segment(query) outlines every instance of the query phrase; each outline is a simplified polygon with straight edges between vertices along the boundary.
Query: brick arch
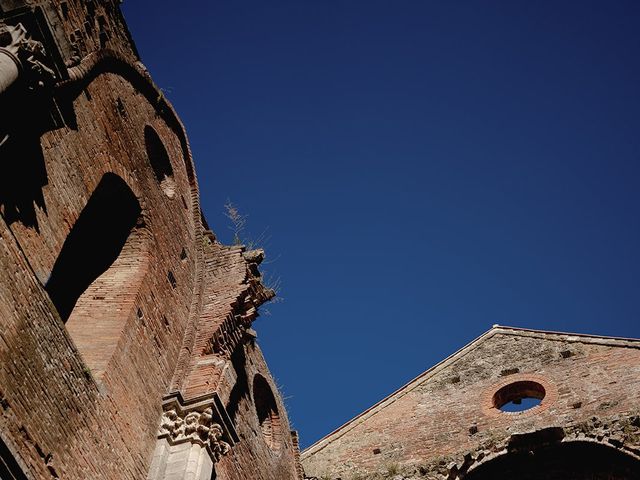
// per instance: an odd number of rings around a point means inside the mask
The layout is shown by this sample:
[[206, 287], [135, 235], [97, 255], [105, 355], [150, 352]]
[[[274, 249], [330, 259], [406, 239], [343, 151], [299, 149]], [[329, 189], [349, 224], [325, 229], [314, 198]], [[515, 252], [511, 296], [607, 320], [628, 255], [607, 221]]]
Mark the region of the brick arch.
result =
[[[145, 225], [148, 223], [149, 217], [149, 207], [142, 189], [140, 187], [137, 180], [125, 166], [117, 162], [110, 162], [107, 169], [103, 172], [101, 178], [105, 175], [113, 175], [118, 176], [122, 180], [135, 196], [141, 207], [141, 215]], [[95, 189], [99, 183], [100, 179], [98, 179], [93, 187]]]
[[145, 216], [142, 204], [128, 183], [116, 173], [107, 172], [101, 178], [67, 237], [59, 254], [45, 288], [86, 364], [95, 375], [100, 377], [114, 352], [127, 320], [134, 310], [135, 300], [149, 265], [150, 234], [144, 220]]
[[[155, 216], [151, 214], [152, 207], [146, 197], [150, 193], [145, 186], [139, 170], [148, 170], [152, 179], [156, 173], [153, 168], [149, 168], [149, 152], [145, 144], [145, 131], [152, 128], [158, 136], [169, 156], [175, 178], [170, 179], [168, 188], [160, 179], [162, 190], [169, 199], [181, 200], [185, 211], [195, 232], [197, 255], [201, 255], [202, 229], [206, 221], [202, 216], [199, 193], [190, 146], [183, 125], [169, 102], [163, 97], [162, 93], [145, 74], [144, 67], [138, 63], [134, 64], [111, 51], [106, 50], [90, 55], [84, 59], [79, 66], [69, 69], [70, 79], [58, 84], [56, 88], [66, 93], [73, 102], [90, 84], [102, 76], [111, 75], [118, 77], [133, 87], [156, 112], [155, 116], [136, 126], [136, 134], [142, 145], [139, 160], [141, 164], [136, 163], [133, 168], [125, 163], [116, 155], [104, 155], [96, 169], [102, 167], [104, 173], [111, 172], [123, 178], [135, 194], [142, 206], [144, 221], [151, 231], [155, 231], [153, 221]], [[169, 144], [178, 148], [166, 149]]]
[[171, 157], [160, 134], [156, 130], [153, 126], [146, 124], [143, 131], [145, 147], [147, 159], [152, 169], [157, 183], [165, 195], [169, 198], [173, 199], [176, 193], [176, 186]]
[[[111, 169], [126, 179], [129, 169], [136, 180], [131, 185], [139, 185], [148, 199], [150, 215], [146, 222], [154, 236], [162, 227], [160, 215], [153, 213], [157, 206], [152, 199], [154, 184], [153, 173], [148, 162], [144, 146], [144, 125], [153, 127], [168, 147], [178, 188], [174, 197], [175, 207], [183, 211], [194, 238], [189, 240], [191, 246], [188, 250], [189, 262], [194, 267], [188, 269], [188, 281], [194, 290], [186, 315], [181, 315], [179, 319], [169, 317], [168, 321], [176, 324], [177, 328], [184, 328], [185, 341], [180, 351], [173, 382], [179, 383], [189, 365], [191, 353], [190, 344], [195, 339], [197, 318], [200, 299], [199, 294], [203, 291], [205, 282], [204, 248], [206, 244], [203, 234], [208, 227], [202, 215], [197, 184], [188, 140], [179, 119], [170, 105], [145, 73], [141, 64], [134, 64], [128, 59], [114, 57], [114, 52], [105, 51], [85, 57], [77, 67], [69, 68], [70, 80], [59, 83], [56, 88], [65, 93], [67, 98], [73, 101], [90, 85], [97, 80], [116, 77], [110, 80], [124, 81], [137, 92], [136, 103], [145, 102], [157, 112], [135, 123], [135, 131], [127, 133], [140, 156], [135, 159], [134, 168], [140, 167], [137, 171], [128, 166], [118, 155], [103, 154], [99, 166]], [[161, 252], [153, 245], [154, 253], [159, 259], [171, 258], [172, 252]], [[164, 329], [155, 343], [160, 350], [165, 333]], [[150, 269], [154, 270], [161, 264], [154, 262]], [[187, 301], [189, 297], [182, 295], [180, 302]], [[125, 96], [125, 109], [130, 105]], [[170, 206], [165, 212], [171, 211]], [[173, 269], [167, 264], [168, 270]], [[144, 197], [137, 196], [143, 201]]]
[[271, 450], [277, 453], [281, 451], [283, 437], [282, 430], [282, 422], [275, 397], [271, 387], [265, 377], [259, 374], [255, 374], [253, 381], [253, 399], [258, 420], [259, 425], [261, 429], [264, 441]]
[[[190, 144], [183, 124], [169, 101], [165, 98], [163, 93], [153, 82], [148, 72], [142, 63], [127, 56], [118, 51], [107, 48], [90, 54], [83, 58], [78, 65], [68, 69], [68, 79], [57, 83], [55, 89], [72, 102], [82, 94], [86, 87], [101, 75], [111, 73], [121, 77], [135, 88], [156, 112], [153, 126], [158, 130], [156, 122], [162, 121], [177, 137], [182, 153], [182, 160], [189, 189], [183, 198], [195, 230], [195, 240], [193, 256], [195, 260], [195, 276], [194, 280], [198, 294], [194, 295], [188, 316], [184, 345], [180, 352], [178, 361], [171, 384], [173, 389], [179, 388], [189, 366], [191, 353], [189, 343], [195, 340], [196, 332], [195, 328], [199, 295], [204, 287], [204, 231], [209, 229], [201, 211], [199, 191]], [[111, 159], [110, 164], [114, 170], [122, 167]], [[75, 119], [70, 118], [70, 125]]]
[[515, 478], [523, 480], [535, 480], [541, 478], [548, 480], [630, 480], [640, 478], [640, 461], [637, 457], [603, 442], [582, 440], [569, 440], [567, 441], [547, 443], [542, 442], [538, 445], [528, 445], [492, 456], [488, 457], [472, 466], [465, 475], [457, 477], [463, 480], [510, 480]]
[[184, 126], [172, 106], [164, 96], [163, 92], [154, 84], [144, 66], [139, 62], [134, 63], [127, 57], [120, 52], [108, 49], [104, 49], [89, 55], [82, 59], [79, 65], [68, 69], [69, 79], [57, 84], [56, 88], [68, 92], [71, 97], [77, 96], [98, 76], [105, 73], [113, 73], [120, 76], [131, 84], [137, 91], [141, 93], [174, 133], [178, 136], [183, 153], [183, 162], [190, 186], [197, 192], [197, 184], [191, 150]]

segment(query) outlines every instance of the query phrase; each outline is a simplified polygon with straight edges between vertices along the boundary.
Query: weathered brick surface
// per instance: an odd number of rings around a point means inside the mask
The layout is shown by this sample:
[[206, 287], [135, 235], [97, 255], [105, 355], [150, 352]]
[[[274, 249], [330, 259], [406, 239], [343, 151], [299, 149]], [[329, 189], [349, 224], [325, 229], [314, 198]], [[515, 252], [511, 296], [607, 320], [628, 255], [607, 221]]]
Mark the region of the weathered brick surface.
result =
[[[268, 480], [298, 479], [295, 458], [290, 452], [295, 452], [295, 446], [292, 439], [284, 405], [270, 376], [264, 360], [257, 346], [249, 344], [241, 349], [245, 355], [234, 355], [233, 368], [228, 372], [237, 379], [233, 382], [226, 381], [220, 391], [236, 424], [241, 441], [234, 448], [234, 455], [229, 455], [223, 458], [218, 465], [219, 478]], [[253, 387], [256, 375], [261, 375], [267, 379], [276, 399], [279, 422], [273, 433], [275, 448], [271, 447], [266, 443], [257, 417]]]
[[[71, 1], [40, 2], [58, 30], [56, 42], [44, 43], [49, 56], [58, 53], [67, 67], [52, 92], [66, 123], [30, 132], [27, 119], [0, 152], [3, 165], [8, 165], [0, 198], [0, 427], [3, 440], [31, 477], [75, 479], [145, 479], [156, 442], [164, 395], [178, 390], [186, 400], [216, 391], [231, 412], [241, 440], [216, 467], [217, 478], [235, 480], [250, 478], [278, 480], [297, 478], [294, 445], [290, 436], [286, 413], [253, 335], [246, 333], [257, 316], [257, 307], [272, 294], [261, 286], [256, 260], [240, 247], [223, 247], [203, 223], [188, 142], [178, 118], [139, 62], [115, 2]], [[104, 174], [117, 174], [134, 194], [143, 212], [116, 261], [83, 292], [65, 326], [44, 289], [69, 235]], [[251, 389], [256, 373], [267, 379], [274, 393], [279, 414], [280, 446], [276, 452], [269, 448], [260, 427]], [[149, 156], [150, 127], [161, 141], [171, 165], [162, 167], [168, 176], [160, 179]], [[17, 2], [2, 0], [0, 7], [8, 16]], [[102, 254], [87, 248], [85, 255]]]
[[[504, 328], [494, 328], [482, 337], [303, 452], [303, 464], [308, 475], [349, 478], [354, 475], [406, 469], [427, 472], [452, 462], [458, 468], [464, 464], [464, 455], [497, 453], [499, 445], [517, 433], [537, 431], [552, 427], [562, 427], [567, 439], [579, 430], [593, 433], [595, 427], [587, 424], [594, 418], [604, 422], [609, 421], [614, 429], [627, 425], [631, 452], [639, 453], [640, 422], [633, 415], [640, 412], [640, 342], [528, 331]], [[546, 395], [538, 407], [519, 413], [504, 413], [492, 405], [493, 394], [503, 386], [525, 380], [536, 381], [544, 386]], [[589, 439], [607, 441], [607, 433], [597, 432]]]

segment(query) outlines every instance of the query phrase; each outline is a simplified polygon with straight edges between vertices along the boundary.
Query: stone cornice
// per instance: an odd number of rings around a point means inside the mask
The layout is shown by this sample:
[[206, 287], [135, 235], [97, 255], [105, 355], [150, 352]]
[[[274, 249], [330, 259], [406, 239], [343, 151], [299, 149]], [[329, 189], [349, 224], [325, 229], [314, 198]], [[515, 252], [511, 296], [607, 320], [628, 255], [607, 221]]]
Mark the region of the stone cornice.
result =
[[258, 267], [264, 259], [265, 255], [262, 249], [245, 251], [243, 246], [242, 256], [246, 270], [244, 282], [246, 287], [232, 306], [232, 310], [221, 324], [211, 336], [204, 351], [205, 355], [215, 354], [230, 357], [232, 353], [243, 340], [251, 340], [256, 337], [251, 330], [252, 323], [259, 315], [258, 310], [259, 306], [275, 297], [276, 293], [262, 283], [262, 277]]

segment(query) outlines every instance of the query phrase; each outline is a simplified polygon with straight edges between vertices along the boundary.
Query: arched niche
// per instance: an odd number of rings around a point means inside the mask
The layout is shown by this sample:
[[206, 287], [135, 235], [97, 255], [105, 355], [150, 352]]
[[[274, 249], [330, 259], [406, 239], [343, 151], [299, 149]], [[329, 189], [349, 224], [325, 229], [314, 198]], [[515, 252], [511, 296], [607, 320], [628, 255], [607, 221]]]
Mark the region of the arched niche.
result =
[[633, 457], [615, 448], [594, 442], [586, 441], [573, 441], [552, 444], [531, 449], [508, 453], [487, 461], [477, 466], [464, 476], [464, 480], [577, 480], [632, 480], [640, 478], [640, 461]]
[[169, 155], [164, 144], [154, 128], [148, 125], [144, 129], [145, 146], [148, 158], [154, 172], [157, 181], [165, 195], [170, 198], [174, 198], [176, 187], [173, 169]]
[[100, 376], [112, 356], [129, 314], [133, 311], [136, 296], [148, 264], [147, 237], [142, 218], [142, 209], [134, 193], [123, 179], [112, 173], [107, 173], [102, 178], [90, 197], [67, 237], [64, 243], [45, 288], [87, 365], [95, 375]]
[[271, 450], [275, 452], [279, 452], [281, 448], [282, 436], [282, 427], [275, 397], [267, 380], [259, 374], [256, 374], [253, 381], [253, 397], [256, 413], [264, 441]]

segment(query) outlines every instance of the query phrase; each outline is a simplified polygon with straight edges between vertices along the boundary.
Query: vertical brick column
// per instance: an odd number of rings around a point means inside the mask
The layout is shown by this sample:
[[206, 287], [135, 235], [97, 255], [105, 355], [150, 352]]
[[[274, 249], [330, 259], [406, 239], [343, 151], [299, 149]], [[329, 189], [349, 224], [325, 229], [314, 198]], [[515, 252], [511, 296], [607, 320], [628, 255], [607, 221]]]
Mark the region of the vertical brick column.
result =
[[300, 460], [300, 456], [299, 437], [298, 432], [294, 430], [290, 431], [294, 449], [296, 471], [299, 480], [303, 480], [304, 476], [304, 471]]

